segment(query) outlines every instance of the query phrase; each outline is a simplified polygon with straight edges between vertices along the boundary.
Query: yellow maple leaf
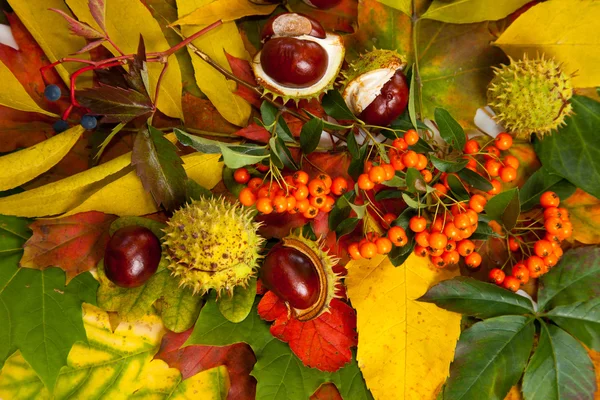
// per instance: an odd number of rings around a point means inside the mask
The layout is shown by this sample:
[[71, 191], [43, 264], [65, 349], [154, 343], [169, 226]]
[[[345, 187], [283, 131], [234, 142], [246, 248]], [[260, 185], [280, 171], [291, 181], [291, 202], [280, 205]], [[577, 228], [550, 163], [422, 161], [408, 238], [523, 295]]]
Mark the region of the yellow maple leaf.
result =
[[[133, 54], [137, 53], [140, 34], [144, 40], [145, 48], [147, 53], [164, 51], [171, 48], [163, 34], [159, 24], [153, 17], [149, 10], [141, 1], [121, 0], [106, 1], [106, 30], [112, 41], [126, 54]], [[183, 118], [182, 103], [182, 79], [179, 64], [175, 56], [168, 58], [169, 65], [162, 79], [160, 90], [158, 97], [157, 108], [165, 114], [175, 118]], [[95, 29], [102, 31], [93, 18], [89, 9], [88, 0], [66, 0], [67, 4], [80, 21], [87, 23]], [[150, 95], [154, 96], [156, 84], [163, 68], [161, 63], [152, 62], [147, 64], [150, 84]], [[115, 55], [119, 55], [117, 51], [107, 43], [106, 47]]]
[[108, 313], [99, 308], [84, 303], [83, 308], [84, 314], [83, 319], [89, 343], [76, 343], [70, 351], [66, 366], [61, 371], [52, 395], [18, 351], [12, 355], [5, 364], [0, 374], [0, 398], [15, 400], [25, 399], [76, 398], [82, 399], [105, 398], [113, 400], [137, 398], [142, 399], [156, 398], [173, 400], [193, 398], [197, 393], [201, 393], [206, 400], [225, 398], [229, 388], [229, 377], [226, 368], [222, 366], [203, 371], [183, 381], [178, 369], [170, 368], [163, 360], [151, 360], [159, 347], [164, 331], [160, 318], [155, 315], [148, 315], [136, 322], [122, 322], [112, 331]]
[[47, 171], [61, 160], [75, 144], [81, 136], [85, 129], [81, 125], [77, 125], [64, 132], [39, 143], [31, 147], [0, 157], [0, 191], [15, 188], [29, 181]]
[[246, 0], [218, 0], [199, 8], [173, 23], [172, 25], [208, 25], [218, 20], [225, 22], [233, 21], [247, 16], [260, 15], [270, 15], [275, 9], [278, 4], [266, 5], [258, 5]]
[[[235, 82], [229, 81], [211, 66], [199, 58], [192, 50], [188, 49], [191, 57], [195, 73], [196, 82], [201, 90], [209, 99], [223, 117], [232, 124], [240, 126], [246, 126], [250, 116], [251, 108], [248, 102], [233, 93], [236, 88]], [[249, 56], [244, 46], [242, 39], [235, 22], [225, 22], [220, 26], [203, 35], [193, 42], [194, 46], [207, 54], [220, 65], [227, 70], [232, 71], [225, 56], [225, 51], [234, 57], [249, 60]], [[178, 16], [182, 17], [202, 7], [203, 8], [212, 2], [212, 0], [177, 0]], [[191, 25], [182, 27], [182, 33], [188, 37], [204, 27], [203, 25]]]
[[448, 376], [449, 367], [460, 332], [461, 315], [438, 308], [434, 305], [416, 301], [434, 284], [457, 275], [457, 270], [436, 269], [428, 260], [412, 254], [402, 266], [394, 267], [386, 256], [379, 256], [369, 260], [361, 259], [347, 264], [348, 274], [345, 280], [348, 296], [357, 312], [357, 326], [359, 337], [357, 359], [367, 385], [376, 399], [417, 400], [433, 400]]
[[592, 0], [559, 0], [540, 3], [529, 10], [515, 21], [501, 36], [495, 43], [506, 53], [515, 59], [521, 59], [526, 53], [531, 59], [543, 54], [547, 57], [552, 57], [563, 64], [563, 70], [569, 74], [576, 74], [573, 79], [573, 86], [578, 87], [600, 86], [600, 31], [597, 26], [600, 16], [600, 2]]

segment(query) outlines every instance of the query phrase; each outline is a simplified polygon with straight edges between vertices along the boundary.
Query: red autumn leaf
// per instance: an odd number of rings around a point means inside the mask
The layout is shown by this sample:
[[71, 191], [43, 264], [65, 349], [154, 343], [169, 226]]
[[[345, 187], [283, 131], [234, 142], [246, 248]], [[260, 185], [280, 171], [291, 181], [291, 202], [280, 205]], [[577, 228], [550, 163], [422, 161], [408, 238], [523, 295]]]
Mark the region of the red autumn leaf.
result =
[[329, 214], [321, 211], [317, 215], [311, 222], [311, 226], [316, 237], [326, 237], [330, 231], [329, 228], [329, 224], [328, 220]]
[[329, 382], [330, 383], [325, 383], [321, 385], [313, 395], [311, 395], [310, 400], [343, 400], [337, 388], [334, 384]]
[[222, 365], [227, 367], [231, 383], [227, 400], [250, 400], [255, 398], [256, 381], [250, 374], [256, 361], [254, 354], [249, 345], [243, 343], [239, 343], [227, 346], [204, 346], [196, 345], [181, 347], [193, 331], [193, 328], [181, 333], [167, 332], [163, 338], [160, 349], [155, 358], [165, 361], [170, 367], [178, 369], [182, 374], [183, 380], [202, 371]]
[[182, 105], [186, 128], [192, 128], [210, 132], [229, 133], [235, 132], [238, 128], [234, 125], [226, 121], [219, 113], [209, 100], [199, 98], [188, 93], [184, 93], [182, 100]]
[[[234, 75], [243, 81], [255, 86], [257, 85], [252, 69], [248, 61], [235, 57], [225, 52], [228, 62]], [[262, 102], [258, 93], [238, 83], [237, 89], [234, 93], [247, 101], [256, 107], [259, 108]]]
[[351, 179], [347, 172], [352, 158], [348, 152], [334, 153], [329, 153], [313, 152], [307, 156], [310, 162], [303, 165], [305, 170], [309, 175], [313, 176], [319, 173], [324, 172], [328, 174], [333, 178], [340, 176], [344, 177], [346, 179]]
[[283, 214], [278, 214], [260, 215], [256, 217], [256, 221], [264, 224], [259, 229], [259, 234], [267, 239], [274, 238], [280, 239], [288, 235], [292, 229], [299, 228], [306, 224], [307, 220], [306, 218], [299, 214], [292, 214], [287, 213]]
[[251, 123], [246, 127], [239, 130], [235, 132], [236, 135], [258, 142], [263, 143], [267, 143], [271, 136], [269, 132], [263, 127], [255, 123]]
[[356, 321], [356, 313], [349, 305], [337, 299], [333, 299], [330, 305], [330, 312], [324, 314], [313, 320], [302, 322], [288, 316], [287, 309], [282, 301], [277, 298], [272, 292], [266, 292], [258, 306], [259, 315], [266, 320], [275, 320], [270, 330], [273, 335], [283, 341], [289, 343], [291, 349], [305, 365], [324, 371], [334, 372], [352, 360], [352, 354], [350, 348], [357, 345]]
[[106, 245], [109, 239], [109, 226], [118, 217], [95, 211], [91, 211], [57, 219], [43, 219], [33, 222], [30, 227], [34, 233], [24, 246], [24, 252], [20, 266], [37, 269], [43, 269], [54, 265], [66, 271], [67, 283], [74, 277], [95, 267], [103, 256]]

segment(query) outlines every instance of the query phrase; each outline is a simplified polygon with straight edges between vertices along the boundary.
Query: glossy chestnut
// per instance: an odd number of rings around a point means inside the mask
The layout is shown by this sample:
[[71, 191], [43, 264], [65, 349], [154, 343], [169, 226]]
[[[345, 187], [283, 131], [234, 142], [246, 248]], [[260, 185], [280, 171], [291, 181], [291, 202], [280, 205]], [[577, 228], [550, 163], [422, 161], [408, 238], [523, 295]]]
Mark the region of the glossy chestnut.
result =
[[379, 95], [365, 108], [359, 116], [360, 119], [370, 125], [383, 126], [387, 126], [404, 112], [407, 108], [409, 96], [409, 88], [405, 77], [401, 70], [398, 70], [387, 83], [384, 84]]
[[296, 309], [307, 309], [318, 303], [321, 292], [319, 275], [315, 265], [310, 258], [297, 249], [285, 246], [281, 243], [274, 246], [265, 258], [264, 262], [260, 270], [260, 277], [263, 285], [273, 292], [281, 299], [286, 302], [292, 307]]
[[159, 239], [149, 229], [139, 226], [128, 226], [117, 230], [110, 239], [106, 247], [104, 257], [104, 270], [107, 278], [120, 287], [131, 288], [143, 285], [156, 271], [161, 257], [161, 247]]
[[300, 40], [295, 38], [285, 37], [279, 37], [268, 40], [263, 47], [260, 57], [260, 62], [265, 73], [271, 78], [278, 83], [285, 86], [297, 88], [309, 87], [319, 81], [324, 75], [327, 70], [329, 56], [324, 48], [318, 43], [308, 40]]

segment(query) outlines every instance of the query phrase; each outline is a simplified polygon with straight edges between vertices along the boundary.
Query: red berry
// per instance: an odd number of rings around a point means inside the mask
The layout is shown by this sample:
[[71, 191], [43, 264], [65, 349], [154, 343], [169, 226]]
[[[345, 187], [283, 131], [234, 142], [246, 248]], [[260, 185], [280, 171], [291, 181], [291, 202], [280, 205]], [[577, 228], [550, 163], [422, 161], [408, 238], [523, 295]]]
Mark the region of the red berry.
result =
[[504, 279], [503, 283], [503, 287], [514, 292], [518, 291], [521, 285], [521, 281], [517, 278], [513, 276], [508, 276]]
[[508, 150], [512, 145], [513, 141], [512, 136], [504, 132], [497, 135], [495, 142], [496, 147], [501, 150]]
[[553, 207], [558, 207], [560, 202], [560, 199], [556, 193], [549, 191], [547, 191], [542, 194], [540, 198], [540, 203], [544, 208]]
[[495, 268], [490, 271], [489, 276], [490, 281], [498, 285], [500, 285], [504, 282], [505, 278], [505, 273], [501, 270], [497, 268]]

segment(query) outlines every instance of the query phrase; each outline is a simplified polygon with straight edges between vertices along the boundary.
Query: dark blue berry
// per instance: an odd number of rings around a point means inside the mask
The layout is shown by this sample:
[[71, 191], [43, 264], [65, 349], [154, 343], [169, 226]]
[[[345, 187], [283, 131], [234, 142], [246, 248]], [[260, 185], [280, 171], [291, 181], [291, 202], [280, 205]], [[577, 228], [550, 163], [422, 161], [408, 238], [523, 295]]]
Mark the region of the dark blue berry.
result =
[[56, 85], [52, 84], [45, 87], [44, 94], [47, 100], [52, 101], [57, 101], [61, 96], [61, 89]]
[[69, 125], [67, 121], [63, 120], [58, 120], [53, 124], [53, 128], [56, 133], [60, 133], [63, 132], [69, 128]]
[[90, 130], [96, 128], [97, 124], [97, 120], [94, 116], [88, 115], [83, 115], [81, 119], [80, 123], [85, 129]]

